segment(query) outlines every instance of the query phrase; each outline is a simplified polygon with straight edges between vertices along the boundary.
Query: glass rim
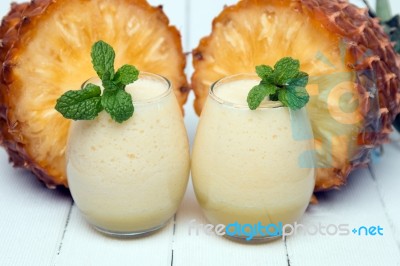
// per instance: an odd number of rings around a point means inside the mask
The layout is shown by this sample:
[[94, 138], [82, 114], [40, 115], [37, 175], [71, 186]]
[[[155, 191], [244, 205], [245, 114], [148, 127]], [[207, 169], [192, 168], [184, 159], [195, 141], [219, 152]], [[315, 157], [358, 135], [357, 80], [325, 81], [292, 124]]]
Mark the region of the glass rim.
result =
[[[235, 103], [225, 99], [223, 99], [215, 94], [214, 90], [222, 83], [227, 82], [227, 81], [232, 82], [247, 79], [243, 77], [245, 77], [253, 79], [261, 80], [256, 73], [246, 72], [248, 73], [239, 73], [223, 77], [211, 84], [209, 91], [209, 95], [211, 99], [222, 105], [238, 109], [246, 109], [250, 110], [249, 106], [246, 104]], [[279, 101], [270, 101], [268, 102], [270, 103], [261, 105], [256, 109], [264, 109], [283, 108], [287, 108]]]
[[[161, 75], [149, 72], [141, 71], [140, 70], [138, 80], [142, 77], [149, 77], [162, 82], [166, 87], [165, 91], [153, 97], [147, 99], [139, 100], [135, 100], [132, 96], [132, 103], [135, 105], [144, 105], [152, 103], [161, 101], [161, 100], [169, 95], [172, 91], [172, 85], [170, 81], [165, 77]], [[84, 82], [82, 83], [81, 88], [82, 90], [86, 84], [90, 83], [90, 81], [95, 80], [96, 80], [101, 82], [100, 78], [96, 76], [95, 76], [88, 79]]]

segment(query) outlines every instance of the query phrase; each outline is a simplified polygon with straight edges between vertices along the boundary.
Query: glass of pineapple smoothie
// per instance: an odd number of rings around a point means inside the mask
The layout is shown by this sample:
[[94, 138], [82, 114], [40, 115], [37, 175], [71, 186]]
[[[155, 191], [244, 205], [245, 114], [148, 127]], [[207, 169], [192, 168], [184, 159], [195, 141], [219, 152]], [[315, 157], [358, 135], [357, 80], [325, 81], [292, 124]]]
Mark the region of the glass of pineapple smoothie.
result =
[[[126, 91], [131, 94], [135, 108], [133, 117], [121, 124], [117, 123], [105, 112], [101, 112], [95, 120], [85, 121], [74, 121], [71, 126], [67, 149], [67, 169], [68, 181], [72, 196], [77, 206], [86, 219], [97, 229], [105, 233], [117, 236], [134, 236], [144, 234], [161, 228], [176, 212], [186, 189], [190, 169], [189, 148], [187, 134], [183, 122], [182, 114], [168, 80], [158, 75], [141, 72], [137, 81], [127, 86]], [[101, 86], [101, 80], [93, 79], [88, 82]]]
[[[220, 80], [212, 85], [209, 95], [202, 112], [193, 147], [191, 166], [194, 189], [198, 200], [207, 219], [215, 225], [222, 224], [226, 226], [227, 234], [230, 229], [235, 229], [239, 225], [253, 225], [260, 224], [264, 226], [294, 223], [301, 217], [309, 203], [314, 188], [315, 178], [313, 152], [313, 137], [310, 124], [305, 108], [295, 111], [283, 106], [279, 101], [264, 100], [256, 111], [250, 110], [246, 101], [247, 95], [251, 88], [260, 82], [260, 78], [254, 74], [238, 74]], [[264, 231], [253, 236], [252, 240], [267, 240], [279, 236], [273, 229], [268, 232]], [[237, 239], [242, 240], [247, 238], [246, 233], [229, 235]]]

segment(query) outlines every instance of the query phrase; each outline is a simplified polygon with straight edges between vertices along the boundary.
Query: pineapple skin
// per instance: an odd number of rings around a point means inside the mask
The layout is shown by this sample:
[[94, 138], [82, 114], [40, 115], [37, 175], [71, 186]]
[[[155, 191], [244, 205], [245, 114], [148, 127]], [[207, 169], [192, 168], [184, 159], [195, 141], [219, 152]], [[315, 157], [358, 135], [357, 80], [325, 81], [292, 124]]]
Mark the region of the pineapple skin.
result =
[[[369, 16], [367, 9], [361, 9], [343, 0], [326, 1], [322, 0], [302, 0], [303, 10], [310, 16], [321, 22], [323, 26], [340, 37], [345, 39], [347, 43], [347, 51], [353, 59], [349, 66], [357, 74], [358, 84], [357, 88], [362, 100], [360, 104], [364, 124], [357, 137], [358, 149], [349, 162], [341, 168], [325, 169], [318, 169], [315, 191], [320, 191], [339, 187], [345, 185], [349, 174], [354, 169], [366, 166], [370, 161], [370, 153], [372, 149], [389, 141], [389, 135], [392, 131], [392, 124], [400, 110], [400, 74], [399, 57], [394, 50], [393, 45], [381, 26], [378, 19], [374, 19]], [[373, 92], [372, 86], [376, 86], [378, 90], [379, 106], [374, 106], [375, 102], [369, 99], [369, 94]], [[365, 80], [362, 76], [366, 73], [374, 73], [376, 84], [370, 84], [371, 80]]]
[[[51, 11], [51, 7], [59, 2], [69, 0], [34, 0], [22, 4], [12, 3], [10, 12], [3, 19], [0, 28], [0, 61], [1, 65], [0, 78], [0, 143], [6, 150], [9, 156], [9, 161], [16, 167], [21, 167], [30, 171], [42, 182], [49, 188], [53, 189], [59, 186], [63, 186], [68, 187], [68, 185], [65, 169], [57, 169], [60, 171], [50, 173], [50, 170], [40, 165], [35, 159], [27, 150], [24, 143], [26, 139], [19, 129], [18, 122], [14, 122], [10, 121], [12, 109], [9, 104], [10, 90], [9, 86], [13, 81], [13, 65], [12, 60], [18, 56], [18, 42], [25, 32], [29, 32], [31, 28], [40, 20], [41, 16], [46, 16]], [[165, 25], [168, 25], [168, 31], [174, 40], [174, 46], [181, 52], [179, 72], [180, 78], [176, 80], [173, 88], [178, 101], [183, 111], [183, 106], [186, 102], [190, 89], [184, 71], [186, 64], [186, 58], [182, 51], [181, 37], [180, 33], [176, 27], [169, 25], [169, 19], [162, 10], [162, 6], [154, 7], [150, 6], [146, 0], [126, 0], [127, 3], [140, 6], [150, 12], [156, 12], [158, 20]]]
[[[379, 20], [369, 17], [367, 9], [361, 9], [343, 0], [241, 0], [238, 4], [226, 7], [213, 21], [211, 34], [201, 39], [198, 47], [193, 50], [193, 65], [195, 70], [191, 79], [193, 88], [196, 98], [194, 105], [197, 114], [200, 115], [203, 106], [208, 94], [208, 87], [204, 85], [201, 70], [208, 67], [207, 63], [213, 65], [207, 59], [213, 51], [209, 51], [210, 44], [216, 36], [217, 24], [222, 25], [242, 11], [255, 6], [260, 10], [272, 5], [286, 7], [310, 18], [313, 23], [324, 28], [337, 38], [345, 40], [346, 58], [347, 67], [356, 74], [357, 89], [360, 101], [360, 113], [363, 119], [361, 129], [356, 136], [349, 136], [356, 139], [356, 149], [351, 157], [344, 163], [328, 168], [317, 168], [315, 191], [324, 191], [345, 185], [349, 174], [353, 169], [366, 166], [369, 161], [370, 150], [388, 141], [390, 132], [392, 132], [392, 123], [400, 110], [400, 99], [399, 80], [400, 74], [399, 57], [393, 49], [393, 45], [379, 24]], [[374, 73], [376, 84], [371, 84], [371, 80], [365, 79], [365, 73]], [[377, 86], [379, 102], [369, 97], [374, 91], [373, 85]], [[342, 143], [338, 143], [336, 148], [341, 150]], [[250, 69], [243, 69], [247, 73]]]

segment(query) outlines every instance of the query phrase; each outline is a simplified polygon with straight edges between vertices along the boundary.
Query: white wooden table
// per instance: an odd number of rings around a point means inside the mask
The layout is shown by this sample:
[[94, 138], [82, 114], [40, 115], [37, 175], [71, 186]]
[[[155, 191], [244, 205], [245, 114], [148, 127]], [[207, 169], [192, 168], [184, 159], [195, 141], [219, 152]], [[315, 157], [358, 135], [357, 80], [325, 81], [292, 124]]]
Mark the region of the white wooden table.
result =
[[[320, 203], [309, 207], [302, 221], [306, 223], [339, 224], [348, 224], [355, 227], [364, 226], [382, 226], [383, 236], [360, 236], [353, 234], [346, 236], [314, 236], [298, 235], [266, 244], [256, 245], [239, 244], [214, 235], [210, 236], [205, 234], [189, 235], [189, 221], [195, 218], [198, 223], [206, 223], [197, 203], [190, 183], [181, 206], [174, 219], [162, 230], [145, 238], [124, 240], [108, 238], [92, 229], [82, 218], [67, 191], [48, 190], [29, 173], [23, 170], [12, 168], [3, 149], [0, 150], [0, 265], [175, 265], [179, 266], [194, 265], [289, 265], [295, 266], [308, 265], [365, 265], [400, 266], [400, 160], [400, 135], [393, 134], [394, 143], [384, 146], [384, 155], [368, 169], [357, 170], [351, 175], [347, 186], [342, 189], [319, 194]], [[172, 23], [178, 26], [182, 33], [185, 50], [188, 51], [197, 46], [199, 38], [209, 33], [212, 18], [219, 12], [224, 4], [233, 4], [234, 0], [151, 0], [151, 4], [162, 4]], [[192, 109], [193, 94], [186, 106], [186, 115], [185, 120], [190, 138], [192, 142], [198, 119]], [[0, 16], [7, 12], [10, 0], [0, 0]], [[394, 11], [400, 12], [400, 1], [391, 0]], [[189, 59], [188, 76], [192, 72]], [[361, 5], [361, 0], [352, 2]]]

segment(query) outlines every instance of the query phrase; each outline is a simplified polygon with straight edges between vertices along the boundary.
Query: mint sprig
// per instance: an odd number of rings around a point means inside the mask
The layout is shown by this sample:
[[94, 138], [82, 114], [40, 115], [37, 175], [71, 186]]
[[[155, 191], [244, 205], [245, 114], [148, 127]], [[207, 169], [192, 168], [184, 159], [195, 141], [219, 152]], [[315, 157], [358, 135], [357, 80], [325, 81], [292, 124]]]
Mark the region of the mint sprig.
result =
[[248, 105], [251, 110], [254, 110], [258, 108], [263, 100], [267, 97], [272, 101], [281, 101], [283, 105], [292, 109], [295, 110], [303, 108], [309, 102], [309, 95], [305, 88], [308, 83], [309, 77], [307, 73], [300, 71], [300, 65], [299, 61], [289, 57], [285, 57], [278, 61], [273, 68], [266, 65], [260, 65], [256, 67], [256, 73], [261, 79], [260, 83], [252, 88], [249, 92], [247, 99]]
[[98, 41], [93, 45], [91, 53], [93, 67], [102, 82], [104, 89], [102, 94], [100, 87], [89, 83], [82, 90], [74, 90], [68, 91], [61, 96], [57, 101], [55, 108], [60, 113], [66, 118], [76, 120], [94, 120], [103, 109], [111, 115], [112, 119], [119, 123], [121, 123], [129, 119], [134, 114], [134, 108], [131, 95], [125, 91], [126, 85], [130, 84], [137, 80], [140, 72], [132, 65], [124, 65], [115, 72], [114, 68], [115, 52], [111, 46], [103, 41]]

